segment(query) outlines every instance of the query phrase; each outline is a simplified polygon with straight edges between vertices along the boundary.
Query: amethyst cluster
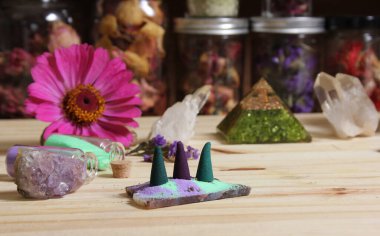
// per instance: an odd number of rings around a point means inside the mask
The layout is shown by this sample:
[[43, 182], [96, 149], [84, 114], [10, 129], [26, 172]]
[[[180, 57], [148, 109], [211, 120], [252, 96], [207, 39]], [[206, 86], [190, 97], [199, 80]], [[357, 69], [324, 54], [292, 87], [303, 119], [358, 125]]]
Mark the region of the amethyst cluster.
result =
[[86, 172], [86, 162], [77, 158], [68, 158], [57, 153], [36, 151], [31, 151], [24, 154], [24, 156], [16, 160], [16, 179], [17, 189], [20, 194], [27, 198], [46, 199], [56, 197], [61, 197], [67, 194], [75, 191], [85, 183], [87, 175]]

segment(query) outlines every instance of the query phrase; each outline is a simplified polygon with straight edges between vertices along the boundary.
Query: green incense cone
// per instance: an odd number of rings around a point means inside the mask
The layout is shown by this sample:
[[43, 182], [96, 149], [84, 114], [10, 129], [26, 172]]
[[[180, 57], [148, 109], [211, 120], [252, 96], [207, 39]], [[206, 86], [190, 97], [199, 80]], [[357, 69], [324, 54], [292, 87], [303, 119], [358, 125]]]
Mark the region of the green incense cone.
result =
[[198, 166], [196, 177], [198, 181], [207, 182], [211, 182], [214, 180], [213, 173], [211, 158], [211, 153], [210, 155], [211, 147], [211, 143], [209, 142], [207, 142], [204, 146], [201, 153], [200, 160]]
[[154, 151], [154, 155], [152, 164], [150, 182], [150, 186], [158, 186], [164, 184], [168, 182], [168, 179], [166, 171], [163, 157], [162, 153], [161, 148], [156, 146]]

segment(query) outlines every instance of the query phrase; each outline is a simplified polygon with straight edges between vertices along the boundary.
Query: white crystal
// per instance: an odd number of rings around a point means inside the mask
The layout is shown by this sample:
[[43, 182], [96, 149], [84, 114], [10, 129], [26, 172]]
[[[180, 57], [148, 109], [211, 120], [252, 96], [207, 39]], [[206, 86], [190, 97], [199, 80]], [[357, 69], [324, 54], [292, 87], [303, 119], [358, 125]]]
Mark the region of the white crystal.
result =
[[324, 114], [328, 120], [334, 127], [337, 135], [341, 138], [355, 137], [360, 135], [365, 136], [370, 136], [374, 135], [379, 123], [379, 117], [375, 107], [371, 100], [370, 100], [358, 78], [344, 74], [337, 74], [335, 78], [327, 73], [322, 72], [317, 77], [314, 87], [315, 93], [321, 105]]
[[182, 102], [177, 102], [172, 106], [168, 108], [160, 119], [153, 124], [150, 135], [150, 138], [160, 135], [164, 136], [166, 140], [170, 142], [177, 141], [181, 141], [185, 143], [193, 137], [196, 120], [197, 115], [202, 108], [206, 102], [210, 93], [211, 86], [207, 85], [200, 88], [194, 92], [194, 94], [187, 95]]

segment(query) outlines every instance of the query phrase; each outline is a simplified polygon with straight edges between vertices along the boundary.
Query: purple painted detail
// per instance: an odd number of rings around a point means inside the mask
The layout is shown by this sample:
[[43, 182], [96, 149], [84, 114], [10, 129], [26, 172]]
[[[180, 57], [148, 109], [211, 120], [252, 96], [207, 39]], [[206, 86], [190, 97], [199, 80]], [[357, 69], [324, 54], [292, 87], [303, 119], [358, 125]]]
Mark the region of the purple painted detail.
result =
[[6, 157], [6, 166], [7, 172], [9, 176], [14, 178], [15, 176], [15, 172], [14, 167], [15, 163], [18, 153], [19, 148], [26, 147], [24, 146], [19, 146], [15, 145], [8, 149], [8, 151]]
[[192, 195], [204, 194], [204, 192], [197, 184], [197, 183], [191, 180], [175, 179], [170, 179], [168, 183], [163, 185], [150, 187], [148, 183], [128, 187], [128, 191], [137, 194], [141, 197], [150, 197], [154, 198], [155, 197], [164, 198], [194, 196]]
[[177, 190], [181, 197], [182, 196], [186, 196], [191, 195], [203, 193], [200, 187], [194, 182], [193, 181], [177, 179], [176, 179], [171, 180], [177, 184]]
[[144, 188], [137, 192], [140, 194], [148, 196], [161, 196], [161, 197], [165, 196], [165, 197], [174, 195], [175, 192], [174, 192], [170, 189], [164, 187], [163, 188], [161, 184], [160, 186], [148, 187]]
[[181, 179], [190, 180], [191, 178], [188, 163], [184, 149], [183, 143], [182, 142], [178, 142], [177, 145], [176, 155], [173, 174], [173, 179]]

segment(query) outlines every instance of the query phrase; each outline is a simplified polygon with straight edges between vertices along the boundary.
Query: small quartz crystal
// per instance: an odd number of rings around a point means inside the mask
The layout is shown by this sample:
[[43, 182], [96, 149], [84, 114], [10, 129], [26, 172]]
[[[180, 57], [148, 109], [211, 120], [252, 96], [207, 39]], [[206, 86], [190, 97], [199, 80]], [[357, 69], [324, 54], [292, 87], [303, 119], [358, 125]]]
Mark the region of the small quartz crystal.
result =
[[367, 95], [361, 83], [358, 78], [344, 74], [337, 74], [335, 78], [327, 73], [322, 72], [317, 77], [314, 87], [315, 93], [319, 101], [324, 114], [335, 129], [337, 135], [341, 138], [347, 138], [361, 135], [364, 136], [373, 136], [378, 126], [379, 118], [375, 107]]
[[17, 158], [15, 166], [16, 179], [17, 189], [20, 194], [27, 198], [46, 199], [56, 197], [61, 197], [67, 194], [75, 191], [85, 183], [87, 177], [86, 166], [86, 162], [78, 158], [68, 158], [67, 156], [63, 156], [58, 153], [33, 150], [24, 153], [22, 157]]
[[207, 100], [210, 93], [211, 86], [206, 85], [197, 90], [194, 94], [187, 95], [182, 102], [177, 102], [172, 106], [168, 108], [160, 119], [154, 123], [150, 135], [150, 139], [158, 135], [164, 136], [166, 140], [170, 142], [179, 141], [186, 143], [194, 134], [194, 130], [197, 116], [199, 112], [202, 108]]

